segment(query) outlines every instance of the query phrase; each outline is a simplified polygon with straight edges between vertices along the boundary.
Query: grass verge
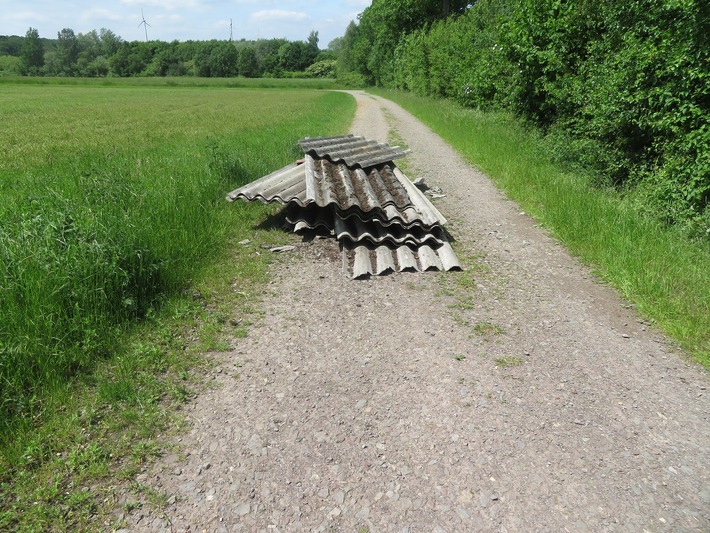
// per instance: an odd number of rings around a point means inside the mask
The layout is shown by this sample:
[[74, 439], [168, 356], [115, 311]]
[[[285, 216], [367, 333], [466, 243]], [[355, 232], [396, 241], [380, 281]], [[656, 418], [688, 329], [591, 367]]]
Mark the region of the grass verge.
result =
[[539, 135], [525, 129], [510, 115], [466, 109], [448, 101], [424, 98], [401, 92], [373, 90], [373, 92], [396, 102], [428, 125], [468, 160], [479, 168], [582, 260], [592, 266], [599, 277], [617, 288], [625, 298], [634, 303], [640, 313], [654, 322], [690, 353], [695, 360], [710, 370], [710, 251], [706, 243], [689, 241], [683, 234], [640, 213], [632, 207], [634, 199], [593, 187], [588, 177], [569, 171], [555, 162], [551, 149]]
[[[109, 511], [119, 500], [121, 487], [150, 459], [165, 452], [164, 438], [182, 427], [178, 409], [200, 386], [199, 369], [209, 364], [203, 352], [229, 349], [229, 338], [242, 336], [254, 314], [270, 259], [260, 244], [281, 243], [288, 237], [265, 224], [273, 209], [263, 205], [226, 204], [225, 193], [290, 161], [299, 153], [294, 143], [303, 136], [340, 134], [355, 110], [351, 97], [339, 93], [194, 87], [13, 85], [0, 83], [0, 191], [5, 199], [0, 209], [0, 415], [0, 531], [102, 530], [114, 526]], [[160, 503], [160, 494], [146, 498]]]
[[343, 88], [336, 80], [327, 78], [233, 78], [170, 77], [147, 77], [143, 78], [133, 77], [122, 78], [118, 77], [92, 78], [64, 77], [0, 76], [0, 85], [51, 86], [122, 87], [162, 87], [166, 88], [183, 87], [218, 88], [276, 89], [332, 89]]

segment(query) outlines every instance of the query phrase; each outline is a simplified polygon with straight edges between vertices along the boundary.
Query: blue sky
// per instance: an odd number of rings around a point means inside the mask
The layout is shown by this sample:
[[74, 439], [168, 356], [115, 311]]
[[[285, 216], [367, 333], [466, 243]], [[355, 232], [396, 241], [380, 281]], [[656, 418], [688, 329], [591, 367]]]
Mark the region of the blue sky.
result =
[[370, 4], [372, 0], [95, 0], [90, 2], [67, 0], [0, 0], [0, 35], [24, 35], [29, 27], [37, 28], [41, 37], [56, 38], [57, 32], [64, 28], [72, 28], [76, 34], [107, 28], [127, 40], [145, 40], [144, 26], [140, 26], [142, 8], [147, 24], [148, 38], [165, 41], [186, 40], [228, 39], [230, 35], [230, 17], [232, 21], [232, 32], [234, 40], [284, 37], [290, 40], [306, 40], [312, 29], [319, 32], [319, 47], [324, 50], [332, 39], [343, 35], [348, 24]]

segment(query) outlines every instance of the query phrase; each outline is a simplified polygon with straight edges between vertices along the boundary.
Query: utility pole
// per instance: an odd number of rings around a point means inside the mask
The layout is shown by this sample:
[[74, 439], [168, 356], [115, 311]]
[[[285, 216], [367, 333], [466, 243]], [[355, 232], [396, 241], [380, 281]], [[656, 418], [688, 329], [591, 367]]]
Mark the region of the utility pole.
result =
[[233, 38], [233, 29], [232, 20], [230, 17], [230, 36], [229, 41], [232, 42]]

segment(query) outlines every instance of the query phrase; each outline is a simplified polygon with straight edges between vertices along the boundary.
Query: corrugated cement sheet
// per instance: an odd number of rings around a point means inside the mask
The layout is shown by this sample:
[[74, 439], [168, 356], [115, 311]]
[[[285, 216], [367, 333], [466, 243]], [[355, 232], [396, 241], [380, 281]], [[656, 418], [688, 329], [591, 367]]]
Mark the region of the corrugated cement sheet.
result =
[[327, 159], [335, 163], [342, 162], [351, 168], [366, 168], [390, 161], [405, 156], [409, 152], [397, 146], [392, 147], [385, 143], [380, 143], [357, 136], [351, 135], [345, 136], [309, 138], [298, 141], [304, 152], [320, 159]]
[[333, 206], [322, 208], [314, 204], [301, 207], [294, 203], [289, 203], [287, 207], [286, 216], [288, 222], [294, 225], [299, 224], [304, 228], [313, 228], [326, 225], [332, 228], [334, 216], [345, 219], [356, 218], [363, 222], [370, 222], [379, 224], [385, 227], [396, 225], [405, 228], [422, 228], [426, 229], [440, 225], [438, 219], [428, 225], [422, 220], [423, 214], [418, 212], [413, 205], [400, 210], [393, 206], [388, 206], [383, 209], [377, 209], [364, 213], [357, 209], [342, 211]]
[[364, 223], [355, 217], [344, 219], [336, 217], [334, 223], [334, 233], [337, 239], [342, 242], [346, 240], [355, 243], [367, 243], [378, 244], [387, 243], [396, 245], [407, 244], [416, 245], [424, 243], [439, 245], [448, 240], [443, 230], [440, 226], [425, 230], [419, 227], [407, 229], [394, 225], [387, 227], [374, 223]]
[[449, 243], [445, 242], [436, 248], [424, 243], [418, 246], [408, 246], [404, 245], [395, 247], [384, 245], [377, 246], [355, 245], [342, 244], [343, 272], [350, 277], [356, 279], [366, 278], [371, 275], [380, 275], [397, 272], [420, 272], [436, 270], [447, 271], [462, 269], [460, 263]]
[[[247, 201], [278, 202], [282, 204], [296, 203], [300, 208], [314, 204], [320, 207], [334, 206], [343, 217], [356, 216], [364, 221], [373, 219], [392, 221], [401, 220], [404, 225], [429, 227], [446, 224], [446, 219], [395, 165], [385, 164], [371, 168], [368, 173], [361, 169], [350, 169], [344, 163], [336, 164], [326, 160], [306, 156], [304, 164], [291, 164], [231, 192], [227, 196], [228, 201], [239, 199]], [[315, 225], [321, 222], [313, 221]]]
[[284, 205], [294, 201], [301, 205], [305, 205], [305, 168], [303, 164], [292, 163], [276, 171], [237, 189], [229, 193], [226, 198], [230, 202], [240, 199], [248, 202], [258, 200], [265, 203], [278, 202]]
[[443, 229], [446, 219], [394, 164], [391, 160], [405, 154], [401, 149], [350, 135], [328, 138], [306, 139], [299, 142], [306, 153], [303, 163], [294, 163], [229, 193], [227, 200], [243, 199], [247, 201], [278, 202], [287, 206], [287, 220], [294, 225], [295, 231], [325, 229], [335, 236], [341, 244], [344, 270], [353, 278], [404, 271], [453, 270], [461, 268]]

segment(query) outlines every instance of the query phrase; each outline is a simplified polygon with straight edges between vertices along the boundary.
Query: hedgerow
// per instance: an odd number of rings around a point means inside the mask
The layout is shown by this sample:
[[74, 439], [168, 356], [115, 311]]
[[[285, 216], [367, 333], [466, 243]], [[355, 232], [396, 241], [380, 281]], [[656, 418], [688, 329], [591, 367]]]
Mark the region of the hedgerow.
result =
[[[437, 17], [423, 22], [418, 28], [399, 34], [382, 30], [388, 19], [378, 24], [372, 17], [382, 2], [377, 0], [361, 15], [360, 32], [354, 31], [353, 49], [366, 56], [354, 62], [355, 69], [378, 85], [408, 90], [420, 95], [450, 97], [469, 107], [509, 110], [544, 131], [561, 157], [591, 172], [599, 184], [633, 192], [639, 206], [669, 223], [688, 227], [694, 235], [710, 235], [710, 4], [703, 0], [637, 0], [619, 3], [609, 0], [480, 0], [472, 6], [445, 19]], [[384, 48], [380, 45], [395, 39], [398, 44]], [[381, 73], [382, 67], [392, 67], [392, 75]], [[376, 63], [381, 70], [361, 68]], [[371, 41], [368, 47], [363, 46], [365, 37]]]

